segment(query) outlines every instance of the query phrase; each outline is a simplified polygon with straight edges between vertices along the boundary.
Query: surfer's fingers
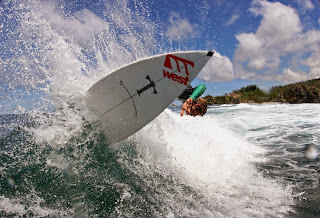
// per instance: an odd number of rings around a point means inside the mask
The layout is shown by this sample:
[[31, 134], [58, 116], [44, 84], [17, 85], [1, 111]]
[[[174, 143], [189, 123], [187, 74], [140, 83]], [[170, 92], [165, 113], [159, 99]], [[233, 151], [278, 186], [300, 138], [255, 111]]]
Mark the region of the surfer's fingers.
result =
[[191, 107], [192, 105], [193, 99], [192, 98], [188, 98], [186, 102], [188, 107]]
[[182, 108], [181, 112], [181, 116], [183, 116], [184, 112], [184, 108]]
[[188, 109], [187, 102], [186, 102], [182, 105], [181, 116], [183, 116], [184, 112], [185, 110], [187, 115], [188, 115]]

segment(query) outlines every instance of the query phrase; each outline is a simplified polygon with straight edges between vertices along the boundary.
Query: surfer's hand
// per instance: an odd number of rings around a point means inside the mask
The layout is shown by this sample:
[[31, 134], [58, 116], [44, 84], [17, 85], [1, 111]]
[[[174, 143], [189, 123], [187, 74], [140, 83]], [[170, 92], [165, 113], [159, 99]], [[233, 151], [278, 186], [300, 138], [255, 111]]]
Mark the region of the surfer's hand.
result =
[[183, 104], [181, 112], [181, 116], [183, 116], [184, 112], [185, 111], [186, 111], [186, 115], [189, 115], [190, 114], [193, 100], [192, 98], [188, 98], [190, 99], [186, 99], [188, 100]]
[[192, 98], [188, 98], [186, 102], [184, 103], [186, 103], [189, 110], [189, 114], [192, 106], [193, 100]]
[[184, 112], [185, 110], [187, 115], [188, 115], [188, 109], [186, 103], [186, 102], [182, 105], [181, 116], [183, 116]]

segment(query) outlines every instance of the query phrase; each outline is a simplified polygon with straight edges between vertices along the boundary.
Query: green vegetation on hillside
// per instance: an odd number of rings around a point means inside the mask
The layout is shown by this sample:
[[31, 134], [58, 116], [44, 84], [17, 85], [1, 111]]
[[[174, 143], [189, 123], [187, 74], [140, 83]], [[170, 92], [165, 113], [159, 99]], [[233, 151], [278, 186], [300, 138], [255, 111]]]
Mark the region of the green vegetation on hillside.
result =
[[277, 86], [272, 88], [269, 95], [269, 100], [272, 101], [278, 102], [299, 103], [320, 103], [320, 78], [318, 79], [310, 80], [303, 82], [301, 82], [284, 86]]
[[208, 95], [203, 98], [207, 100], [208, 104], [227, 104], [250, 103], [278, 102], [297, 103], [320, 103], [320, 78], [318, 79], [310, 80], [284, 86], [276, 86], [271, 89], [269, 93], [266, 93], [261, 90], [255, 85], [250, 85], [242, 88], [238, 90], [235, 90], [231, 93], [220, 96], [213, 97]]

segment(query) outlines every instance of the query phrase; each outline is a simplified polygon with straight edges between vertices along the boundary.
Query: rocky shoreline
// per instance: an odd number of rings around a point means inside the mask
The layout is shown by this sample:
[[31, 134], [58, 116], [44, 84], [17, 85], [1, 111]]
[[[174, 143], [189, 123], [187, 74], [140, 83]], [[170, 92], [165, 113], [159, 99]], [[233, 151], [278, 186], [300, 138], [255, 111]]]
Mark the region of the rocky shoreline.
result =
[[293, 84], [282, 86], [277, 86], [272, 88], [268, 94], [258, 88], [256, 85], [252, 85], [235, 90], [231, 93], [226, 94], [222, 96], [215, 96], [215, 97], [208, 95], [203, 98], [207, 100], [209, 105], [220, 104], [228, 104], [251, 103], [288, 103], [292, 104], [307, 103], [320, 103], [320, 78], [318, 79], [310, 80]]

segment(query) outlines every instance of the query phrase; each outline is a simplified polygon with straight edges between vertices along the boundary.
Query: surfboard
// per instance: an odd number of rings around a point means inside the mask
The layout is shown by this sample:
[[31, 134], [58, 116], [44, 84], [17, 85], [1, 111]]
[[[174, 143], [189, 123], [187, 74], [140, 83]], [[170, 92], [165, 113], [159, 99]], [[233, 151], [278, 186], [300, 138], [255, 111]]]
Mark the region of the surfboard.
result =
[[189, 51], [185, 52], [177, 52], [153, 56], [145, 59], [134, 62], [118, 69], [104, 77], [92, 86], [87, 92], [86, 101], [91, 108], [97, 113], [100, 118], [103, 130], [109, 143], [113, 144], [127, 138], [139, 130], [155, 118], [175, 100], [187, 87], [205, 65], [214, 52], [210, 51]]

